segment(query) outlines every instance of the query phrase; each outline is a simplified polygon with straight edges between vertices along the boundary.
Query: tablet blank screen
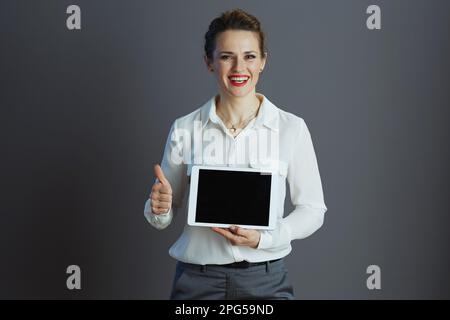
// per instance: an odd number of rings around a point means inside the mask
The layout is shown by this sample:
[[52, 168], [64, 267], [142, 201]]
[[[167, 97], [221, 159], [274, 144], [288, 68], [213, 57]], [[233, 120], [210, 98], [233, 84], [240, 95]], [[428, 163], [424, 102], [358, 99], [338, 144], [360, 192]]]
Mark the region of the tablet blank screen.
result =
[[258, 172], [231, 171], [221, 170], [199, 169], [199, 173], [197, 199], [196, 214], [196, 222], [209, 223], [252, 225], [268, 226], [269, 222], [271, 181], [272, 178], [270, 174], [262, 174]]

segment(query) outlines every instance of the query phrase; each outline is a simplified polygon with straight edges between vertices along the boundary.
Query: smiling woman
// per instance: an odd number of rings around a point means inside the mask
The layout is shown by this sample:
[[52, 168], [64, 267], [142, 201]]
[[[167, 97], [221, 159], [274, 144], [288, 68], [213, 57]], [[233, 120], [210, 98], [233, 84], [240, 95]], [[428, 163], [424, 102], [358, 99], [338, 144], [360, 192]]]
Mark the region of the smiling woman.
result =
[[[221, 93], [216, 102], [218, 115], [234, 136], [240, 133], [250, 120], [256, 116], [261, 102], [255, 95], [255, 88], [266, 62], [267, 54], [265, 47], [265, 36], [258, 20], [253, 16], [241, 10], [237, 9], [223, 14], [221, 18], [213, 20], [205, 37], [205, 53], [204, 60], [209, 70], [214, 73]], [[238, 107], [244, 105], [247, 107]]]
[[[224, 12], [212, 21], [205, 35], [204, 60], [209, 72], [213, 74], [218, 85], [219, 94], [211, 98], [200, 108], [174, 121], [167, 140], [161, 166], [155, 165], [156, 180], [144, 210], [147, 220], [158, 229], [166, 228], [178, 212], [186, 216], [187, 207], [184, 199], [189, 188], [189, 177], [193, 164], [254, 167], [252, 159], [261, 157], [251, 147], [247, 148], [247, 141], [253, 136], [271, 137], [267, 139], [258, 139], [259, 149], [272, 151], [264, 154], [260, 162], [271, 165], [280, 178], [278, 187], [277, 224], [274, 230], [245, 229], [237, 226], [226, 228], [214, 228], [186, 225], [180, 237], [169, 250], [169, 254], [178, 261], [171, 294], [171, 299], [294, 299], [293, 288], [288, 280], [283, 258], [291, 252], [291, 240], [306, 238], [321, 227], [326, 209], [319, 172], [310, 133], [303, 119], [277, 107], [262, 94], [256, 92], [256, 86], [266, 63], [265, 37], [258, 19], [240, 9]], [[233, 214], [247, 214], [239, 209], [245, 207], [245, 203], [234, 203], [233, 190], [221, 197], [224, 206], [237, 209]], [[290, 187], [291, 199], [295, 209], [284, 217], [284, 203], [286, 192], [286, 180]], [[210, 149], [220, 149], [224, 146], [226, 151], [221, 159], [222, 163], [211, 162]], [[193, 138], [187, 140], [194, 148], [185, 148], [187, 136]], [[215, 132], [214, 139], [208, 139], [211, 131]]]

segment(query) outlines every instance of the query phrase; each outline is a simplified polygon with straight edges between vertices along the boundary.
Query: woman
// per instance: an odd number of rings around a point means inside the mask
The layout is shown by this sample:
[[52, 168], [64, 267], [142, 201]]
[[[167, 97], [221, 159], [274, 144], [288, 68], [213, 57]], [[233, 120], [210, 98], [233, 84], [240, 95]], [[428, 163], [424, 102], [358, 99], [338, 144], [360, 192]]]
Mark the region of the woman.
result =
[[[226, 12], [212, 21], [205, 36], [205, 62], [209, 72], [214, 73], [220, 92], [201, 107], [174, 122], [168, 137], [161, 166], [155, 165], [156, 182], [146, 203], [144, 213], [150, 224], [159, 229], [167, 228], [176, 212], [186, 213], [186, 194], [188, 189], [190, 170], [193, 164], [257, 166], [263, 164], [276, 167], [281, 175], [278, 220], [276, 230], [253, 230], [236, 227], [226, 228], [214, 228], [186, 226], [181, 236], [169, 250], [169, 254], [178, 260], [171, 295], [171, 299], [294, 299], [293, 289], [288, 280], [283, 258], [291, 252], [291, 240], [305, 238], [321, 227], [326, 209], [319, 172], [310, 133], [303, 119], [278, 108], [263, 95], [254, 91], [267, 59], [263, 33], [259, 21], [253, 16], [238, 9]], [[283, 206], [287, 179], [289, 185], [291, 197], [295, 210], [283, 218]], [[267, 152], [256, 152], [247, 145], [252, 133], [262, 138], [258, 142]], [[233, 194], [231, 189], [230, 194], [224, 195], [224, 201], [229, 201]], [[215, 148], [215, 152], [211, 152], [211, 146]]]

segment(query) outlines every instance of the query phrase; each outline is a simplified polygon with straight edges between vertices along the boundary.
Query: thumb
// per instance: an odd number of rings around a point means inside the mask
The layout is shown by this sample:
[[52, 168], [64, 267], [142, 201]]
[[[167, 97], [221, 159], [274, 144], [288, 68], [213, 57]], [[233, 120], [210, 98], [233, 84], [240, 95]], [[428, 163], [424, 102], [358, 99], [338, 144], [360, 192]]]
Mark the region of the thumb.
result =
[[157, 163], [154, 167], [154, 173], [157, 179], [164, 185], [170, 185], [164, 174], [162, 169], [160, 165], [158, 164]]
[[246, 230], [242, 229], [244, 228], [239, 228], [238, 226], [231, 225], [233, 226], [229, 226], [231, 227], [229, 228], [231, 232], [237, 235], [245, 235], [245, 233]]

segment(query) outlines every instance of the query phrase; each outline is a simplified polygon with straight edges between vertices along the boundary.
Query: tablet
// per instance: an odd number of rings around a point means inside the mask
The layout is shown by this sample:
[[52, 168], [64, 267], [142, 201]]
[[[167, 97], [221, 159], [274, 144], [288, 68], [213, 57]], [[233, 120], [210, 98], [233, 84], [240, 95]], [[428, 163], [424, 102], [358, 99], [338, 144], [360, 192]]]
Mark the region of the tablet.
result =
[[192, 226], [222, 227], [239, 226], [244, 228], [270, 230], [275, 228], [277, 214], [278, 176], [275, 170], [263, 169], [196, 165], [192, 167], [188, 211], [188, 224]]

